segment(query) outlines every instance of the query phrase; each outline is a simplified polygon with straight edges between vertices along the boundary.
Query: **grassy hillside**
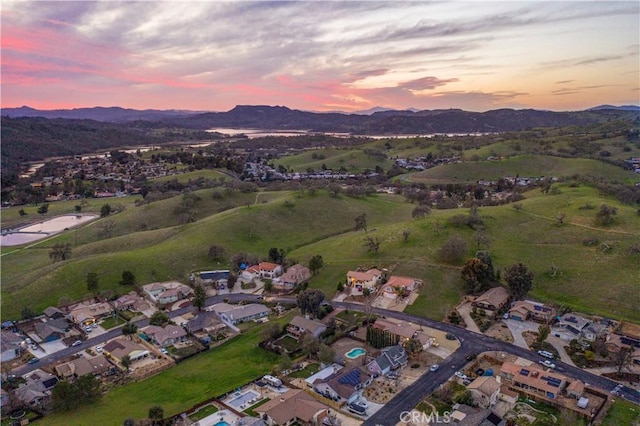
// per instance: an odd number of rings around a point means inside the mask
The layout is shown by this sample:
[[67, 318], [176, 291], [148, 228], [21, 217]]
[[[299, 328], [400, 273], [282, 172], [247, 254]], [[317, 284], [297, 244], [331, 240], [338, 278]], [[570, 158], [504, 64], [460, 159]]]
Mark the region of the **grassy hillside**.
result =
[[454, 182], [474, 183], [480, 180], [496, 180], [505, 176], [536, 177], [534, 176], [559, 177], [570, 177], [574, 175], [588, 175], [608, 180], [627, 183], [640, 182], [640, 176], [630, 171], [626, 171], [618, 167], [598, 161], [589, 159], [573, 159], [540, 155], [522, 155], [497, 161], [484, 161], [470, 162], [442, 165], [417, 173], [413, 173], [406, 179], [411, 182], [420, 182], [430, 184], [438, 184]]
[[[100, 275], [100, 289], [110, 288], [117, 293], [129, 291], [118, 284], [123, 270], [133, 271], [140, 284], [171, 279], [185, 280], [190, 272], [227, 266], [213, 262], [206, 256], [209, 245], [222, 245], [229, 255], [243, 251], [266, 257], [271, 246], [284, 249], [288, 257], [304, 263], [315, 254], [323, 255], [326, 265], [310, 284], [331, 296], [347, 270], [363, 266], [379, 266], [398, 274], [415, 276], [424, 280], [426, 286], [411, 312], [438, 319], [456, 302], [462, 291], [458, 265], [445, 265], [439, 261], [438, 251], [448, 238], [457, 234], [470, 242], [469, 257], [475, 252], [474, 229], [447, 226], [447, 218], [467, 210], [436, 210], [421, 220], [410, 219], [413, 206], [397, 196], [379, 195], [358, 199], [343, 196], [334, 197], [322, 192], [300, 197], [298, 192], [268, 192], [256, 194], [232, 194], [215, 200], [211, 195], [214, 190], [198, 191], [201, 198], [197, 222], [180, 225], [172, 212], [180, 197], [140, 206], [130, 206], [121, 213], [28, 249], [15, 251], [2, 257], [2, 319], [16, 318], [25, 305], [39, 312], [64, 297], [79, 298], [86, 295], [86, 274], [95, 271]], [[559, 185], [559, 195], [543, 194], [538, 190], [528, 192], [519, 212], [509, 205], [481, 209], [495, 265], [500, 269], [516, 262], [524, 262], [536, 274], [533, 296], [548, 301], [555, 301], [588, 312], [634, 320], [640, 320], [637, 274], [639, 258], [628, 253], [629, 245], [640, 242], [640, 218], [635, 209], [601, 197], [594, 188]], [[75, 243], [71, 260], [52, 264], [47, 249], [55, 242]], [[614, 223], [607, 227], [596, 226], [594, 220], [597, 209], [603, 202], [618, 208]], [[104, 220], [116, 221], [114, 238], [96, 239], [96, 231]], [[366, 236], [381, 239], [379, 253], [370, 253], [363, 243]], [[367, 213], [368, 231], [353, 231], [355, 216]], [[584, 246], [583, 241], [596, 238], [599, 242], [596, 246]], [[558, 225], [555, 218], [560, 212], [566, 215], [563, 225]], [[238, 206], [219, 212], [221, 206], [232, 202]], [[403, 231], [409, 231], [408, 242], [403, 240]], [[551, 266], [557, 267], [558, 273], [552, 277]], [[601, 243], [605, 243], [612, 249], [603, 251]], [[142, 223], [154, 224], [140, 231]], [[597, 208], [583, 209], [588, 202]]]
[[349, 172], [357, 173], [366, 170], [374, 170], [377, 166], [388, 169], [393, 162], [383, 157], [378, 157], [368, 154], [363, 151], [356, 150], [321, 149], [295, 155], [284, 157], [274, 161], [275, 166], [282, 165], [288, 169], [292, 169], [297, 172], [303, 172], [310, 168], [316, 170], [320, 170], [323, 165], [332, 170], [338, 170], [343, 167]]

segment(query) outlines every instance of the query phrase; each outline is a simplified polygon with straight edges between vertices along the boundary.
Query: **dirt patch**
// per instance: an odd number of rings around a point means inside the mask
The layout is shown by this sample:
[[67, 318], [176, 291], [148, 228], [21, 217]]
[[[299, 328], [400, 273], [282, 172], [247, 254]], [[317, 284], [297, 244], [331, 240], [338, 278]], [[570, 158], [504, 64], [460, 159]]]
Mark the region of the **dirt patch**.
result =
[[528, 347], [531, 348], [533, 343], [535, 342], [538, 336], [538, 333], [529, 331], [525, 331], [521, 333]]
[[373, 381], [372, 384], [365, 389], [364, 394], [365, 398], [370, 401], [375, 403], [384, 404], [386, 403], [395, 396], [399, 389], [396, 380], [392, 380], [385, 378], [378, 378]]
[[504, 323], [500, 322], [492, 325], [484, 334], [488, 336], [493, 337], [500, 340], [511, 343], [514, 341], [513, 336], [508, 328]]

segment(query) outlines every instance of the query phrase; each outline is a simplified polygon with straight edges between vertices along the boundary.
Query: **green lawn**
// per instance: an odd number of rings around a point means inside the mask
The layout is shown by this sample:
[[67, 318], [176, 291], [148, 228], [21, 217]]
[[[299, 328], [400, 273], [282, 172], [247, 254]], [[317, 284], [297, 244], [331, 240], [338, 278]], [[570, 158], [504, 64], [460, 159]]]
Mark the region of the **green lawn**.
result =
[[45, 418], [40, 424], [67, 426], [72, 425], [76, 426], [105, 424], [104, 419], [110, 419], [108, 424], [119, 425], [128, 417], [139, 419], [146, 418], [149, 408], [155, 405], [162, 406], [167, 417], [184, 411], [204, 400], [221, 395], [247, 383], [269, 372], [277, 362], [277, 356], [258, 347], [261, 326], [233, 339], [224, 345], [191, 358], [157, 375], [140, 382], [133, 383], [110, 391], [96, 404], [87, 405], [72, 412], [54, 414]]
[[270, 399], [266, 398], [262, 400], [250, 407], [243, 411], [248, 415], [253, 417], [257, 417], [259, 416], [255, 413], [255, 409], [266, 403], [270, 401]]
[[194, 422], [196, 422], [206, 417], [219, 411], [216, 405], [209, 405], [202, 408], [195, 413], [189, 416], [189, 420], [190, 419]]
[[617, 398], [607, 413], [602, 425], [607, 426], [634, 425], [640, 424], [640, 406], [634, 404], [630, 402]]
[[320, 364], [316, 363], [310, 363], [304, 368], [293, 372], [288, 375], [291, 378], [303, 378], [305, 379], [311, 376], [319, 371]]

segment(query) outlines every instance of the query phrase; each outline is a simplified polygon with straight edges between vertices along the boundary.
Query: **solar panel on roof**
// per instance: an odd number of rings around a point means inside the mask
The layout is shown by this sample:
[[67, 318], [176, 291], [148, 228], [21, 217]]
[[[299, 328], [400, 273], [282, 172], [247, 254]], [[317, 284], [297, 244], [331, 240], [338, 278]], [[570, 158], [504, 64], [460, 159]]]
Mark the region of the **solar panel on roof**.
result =
[[520, 375], [527, 376], [529, 375], [530, 371], [525, 369], [521, 369], [520, 374]]

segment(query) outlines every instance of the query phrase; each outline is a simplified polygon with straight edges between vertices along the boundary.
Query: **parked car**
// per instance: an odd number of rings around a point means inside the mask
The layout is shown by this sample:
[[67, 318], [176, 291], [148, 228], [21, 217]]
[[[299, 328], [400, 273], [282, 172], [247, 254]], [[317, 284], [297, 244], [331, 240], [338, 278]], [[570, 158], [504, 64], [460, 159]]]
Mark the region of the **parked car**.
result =
[[467, 386], [473, 382], [468, 378], [463, 380], [463, 385]]
[[170, 354], [169, 353], [167, 349], [165, 348], [161, 348], [161, 352], [166, 355]]
[[429, 371], [434, 372], [438, 370], [439, 366], [438, 364], [435, 364], [430, 367]]
[[477, 376], [483, 376], [485, 372], [485, 370], [481, 368], [478, 368], [475, 372]]
[[38, 362], [39, 362], [39, 358], [32, 358], [27, 361], [28, 364], [34, 364]]
[[103, 347], [101, 346], [97, 346], [96, 348], [96, 352], [98, 353], [102, 353], [103, 351]]
[[455, 376], [461, 379], [465, 379], [468, 377], [465, 374], [460, 371], [457, 371], [453, 374], [455, 374]]
[[556, 367], [554, 363], [548, 360], [542, 360], [544, 361], [539, 361], [539, 363], [546, 367], [551, 369], [555, 369]]
[[78, 346], [82, 344], [82, 341], [81, 340], [77, 340], [73, 342], [71, 346], [74, 347]]

